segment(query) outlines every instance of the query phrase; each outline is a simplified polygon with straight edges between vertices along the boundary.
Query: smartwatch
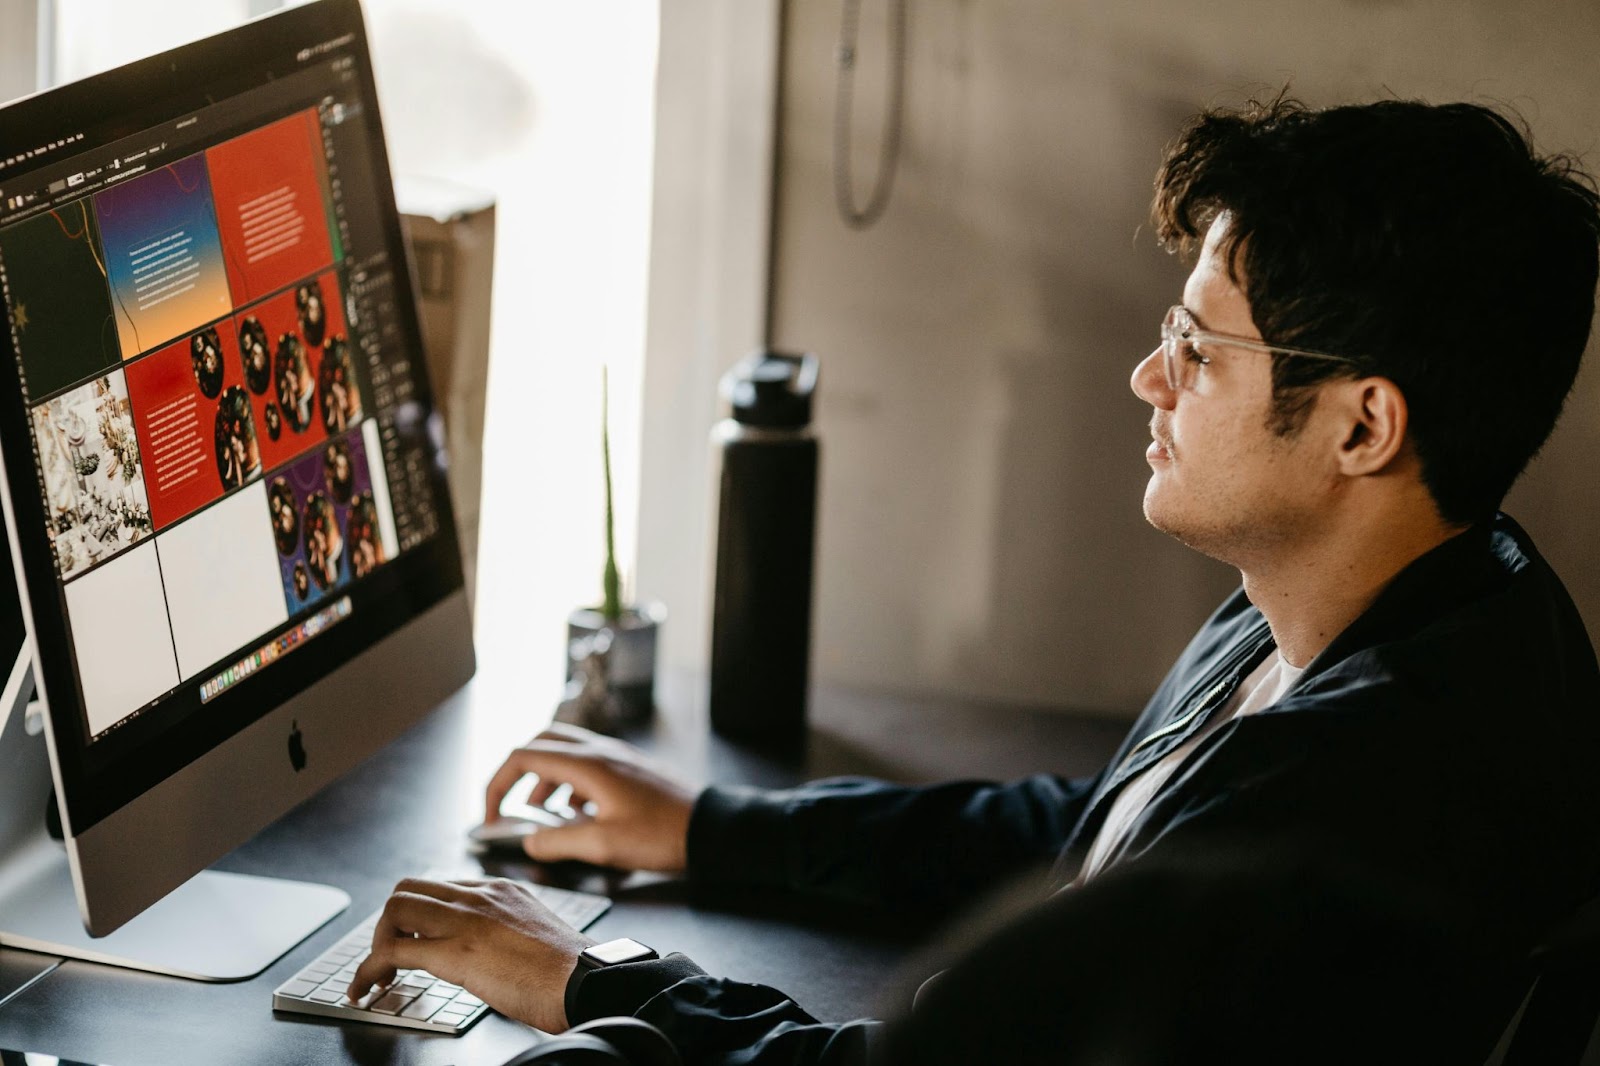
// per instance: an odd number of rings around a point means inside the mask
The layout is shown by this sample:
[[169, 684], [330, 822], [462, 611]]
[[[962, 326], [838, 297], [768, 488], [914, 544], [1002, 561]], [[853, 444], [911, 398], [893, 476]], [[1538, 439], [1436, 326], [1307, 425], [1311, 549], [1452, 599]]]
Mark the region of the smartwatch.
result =
[[579, 955], [578, 970], [585, 974], [594, 970], [624, 963], [659, 959], [656, 950], [629, 938], [620, 938], [588, 947]]
[[572, 1017], [576, 993], [584, 978], [594, 971], [621, 964], [660, 959], [659, 955], [654, 949], [629, 938], [620, 938], [594, 945], [586, 949], [579, 955], [577, 964], [567, 984], [565, 998], [565, 1008], [570, 1022]]

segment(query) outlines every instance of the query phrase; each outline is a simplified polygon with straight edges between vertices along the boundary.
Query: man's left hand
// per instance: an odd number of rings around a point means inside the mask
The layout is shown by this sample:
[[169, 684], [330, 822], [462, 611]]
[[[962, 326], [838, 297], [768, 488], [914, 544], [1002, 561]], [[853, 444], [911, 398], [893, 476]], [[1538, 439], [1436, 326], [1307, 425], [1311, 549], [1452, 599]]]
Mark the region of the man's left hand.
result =
[[466, 989], [496, 1011], [550, 1033], [568, 1029], [564, 1003], [566, 985], [583, 950], [596, 942], [562, 922], [518, 882], [505, 879], [443, 882], [409, 879], [399, 882], [375, 929], [371, 953], [358, 969], [348, 992], [353, 1000], [365, 996], [374, 985], [388, 986], [398, 969], [420, 969]]

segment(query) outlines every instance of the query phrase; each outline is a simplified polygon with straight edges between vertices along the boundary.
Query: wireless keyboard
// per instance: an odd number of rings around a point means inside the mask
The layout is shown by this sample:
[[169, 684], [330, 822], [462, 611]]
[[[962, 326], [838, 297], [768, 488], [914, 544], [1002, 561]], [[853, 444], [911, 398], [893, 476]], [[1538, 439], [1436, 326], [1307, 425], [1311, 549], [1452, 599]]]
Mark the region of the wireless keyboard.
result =
[[[483, 1002], [460, 987], [440, 980], [422, 970], [400, 970], [387, 989], [375, 991], [353, 1005], [345, 996], [357, 969], [369, 952], [375, 926], [383, 911], [379, 909], [273, 992], [273, 1010], [402, 1027], [455, 1035], [464, 1032], [489, 1010]], [[612, 906], [607, 897], [535, 884], [523, 886], [569, 925], [581, 932]]]

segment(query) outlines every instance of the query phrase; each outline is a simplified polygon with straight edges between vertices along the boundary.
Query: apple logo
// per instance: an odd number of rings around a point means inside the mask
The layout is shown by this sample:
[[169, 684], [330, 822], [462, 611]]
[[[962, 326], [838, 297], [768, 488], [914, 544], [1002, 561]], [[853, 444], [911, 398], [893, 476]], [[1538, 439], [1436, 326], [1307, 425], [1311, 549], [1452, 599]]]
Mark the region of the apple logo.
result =
[[307, 763], [307, 759], [302, 732], [299, 730], [297, 720], [291, 722], [291, 732], [288, 739], [289, 757], [294, 770], [298, 773], [304, 769]]

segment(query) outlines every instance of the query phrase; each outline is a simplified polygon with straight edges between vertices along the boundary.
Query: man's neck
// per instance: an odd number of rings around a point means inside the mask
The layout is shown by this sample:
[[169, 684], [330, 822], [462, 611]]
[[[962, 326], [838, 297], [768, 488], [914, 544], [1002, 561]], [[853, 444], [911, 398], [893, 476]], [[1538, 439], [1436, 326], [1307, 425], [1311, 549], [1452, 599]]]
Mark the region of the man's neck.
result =
[[1247, 596], [1266, 618], [1281, 655], [1290, 666], [1304, 668], [1340, 633], [1361, 615], [1400, 571], [1416, 559], [1463, 530], [1438, 520], [1406, 523], [1366, 523], [1334, 531], [1297, 546], [1291, 554], [1240, 571]]

